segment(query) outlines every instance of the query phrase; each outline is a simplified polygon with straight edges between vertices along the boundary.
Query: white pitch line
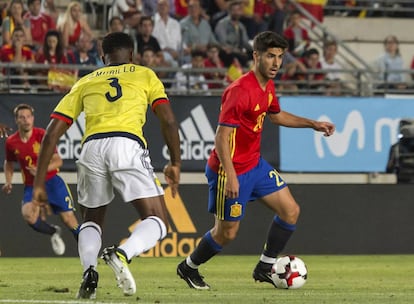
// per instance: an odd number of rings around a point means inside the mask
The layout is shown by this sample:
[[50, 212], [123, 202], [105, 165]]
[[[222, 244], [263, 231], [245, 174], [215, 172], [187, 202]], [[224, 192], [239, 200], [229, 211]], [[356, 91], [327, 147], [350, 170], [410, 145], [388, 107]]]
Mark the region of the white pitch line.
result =
[[[41, 303], [48, 304], [46, 303], [57, 304], [85, 304], [85, 301], [65, 301], [59, 300], [61, 301], [51, 300], [27, 300], [9, 299], [2, 299], [1, 298], [0, 303]], [[112, 302], [99, 302], [93, 301], [93, 304], [126, 304], [128, 303]]]

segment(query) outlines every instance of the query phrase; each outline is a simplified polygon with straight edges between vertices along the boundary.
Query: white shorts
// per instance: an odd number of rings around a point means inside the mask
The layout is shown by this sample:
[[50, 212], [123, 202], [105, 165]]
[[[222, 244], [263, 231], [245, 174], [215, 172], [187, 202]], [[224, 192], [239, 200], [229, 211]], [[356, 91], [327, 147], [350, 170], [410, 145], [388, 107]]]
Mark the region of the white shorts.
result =
[[158, 179], [154, 173], [148, 150], [143, 148], [137, 141], [124, 137], [110, 137], [106, 138], [90, 140], [84, 144], [77, 164], [78, 174], [78, 196], [79, 204], [89, 208], [95, 208], [109, 204], [114, 199], [114, 187], [126, 203], [137, 199], [151, 197], [160, 196], [164, 194], [163, 189]]

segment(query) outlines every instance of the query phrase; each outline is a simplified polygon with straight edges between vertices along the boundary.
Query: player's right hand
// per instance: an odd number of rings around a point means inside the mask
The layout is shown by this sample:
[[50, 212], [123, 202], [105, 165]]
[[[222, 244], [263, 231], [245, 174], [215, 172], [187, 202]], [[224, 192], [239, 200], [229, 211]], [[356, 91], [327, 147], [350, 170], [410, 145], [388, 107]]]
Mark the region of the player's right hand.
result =
[[9, 194], [11, 193], [12, 189], [12, 185], [11, 183], [7, 183], [3, 185], [2, 190], [4, 193]]

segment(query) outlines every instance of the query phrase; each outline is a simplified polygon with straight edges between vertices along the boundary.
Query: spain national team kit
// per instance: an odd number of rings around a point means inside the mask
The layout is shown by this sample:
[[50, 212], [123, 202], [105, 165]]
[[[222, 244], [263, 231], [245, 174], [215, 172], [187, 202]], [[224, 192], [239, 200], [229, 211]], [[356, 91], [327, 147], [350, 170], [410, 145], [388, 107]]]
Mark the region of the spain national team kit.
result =
[[240, 220], [244, 214], [247, 202], [262, 197], [286, 186], [286, 184], [275, 169], [260, 156], [260, 145], [264, 119], [268, 113], [280, 113], [280, 108], [272, 80], [269, 80], [264, 91], [260, 86], [253, 71], [250, 71], [231, 84], [223, 93], [221, 108], [218, 125], [233, 127], [234, 129], [229, 140], [232, 161], [239, 180], [239, 197], [235, 199], [226, 199], [224, 185], [226, 176], [215, 150], [212, 151], [206, 167], [206, 174], [209, 184], [209, 211], [216, 214], [218, 218], [231, 221]]

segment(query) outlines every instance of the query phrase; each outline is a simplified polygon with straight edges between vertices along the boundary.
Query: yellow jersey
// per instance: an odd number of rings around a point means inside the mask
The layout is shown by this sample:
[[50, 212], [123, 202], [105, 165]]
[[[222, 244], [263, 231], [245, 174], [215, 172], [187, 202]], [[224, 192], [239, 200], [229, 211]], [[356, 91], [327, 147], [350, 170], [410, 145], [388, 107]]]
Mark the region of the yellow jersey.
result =
[[70, 125], [77, 119], [81, 112], [85, 112], [85, 132], [81, 143], [92, 139], [117, 136], [123, 136], [138, 140], [145, 148], [147, 144], [142, 129], [146, 121], [146, 114], [149, 105], [154, 110], [157, 105], [169, 101], [161, 81], [151, 69], [133, 64], [108, 65], [96, 70], [78, 80], [67, 95], [63, 97], [54, 110], [51, 117], [63, 120]]

